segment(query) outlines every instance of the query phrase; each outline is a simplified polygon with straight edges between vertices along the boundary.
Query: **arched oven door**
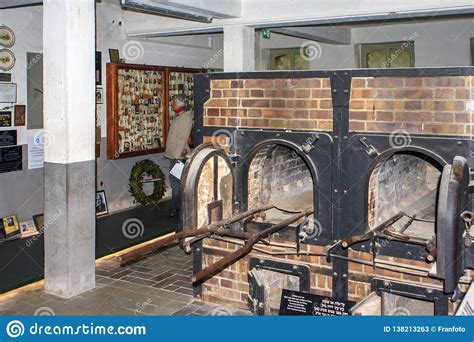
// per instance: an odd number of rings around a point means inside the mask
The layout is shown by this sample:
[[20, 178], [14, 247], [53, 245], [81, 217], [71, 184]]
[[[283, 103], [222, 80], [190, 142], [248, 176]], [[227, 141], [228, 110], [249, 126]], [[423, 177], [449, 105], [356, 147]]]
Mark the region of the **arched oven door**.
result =
[[437, 253], [436, 272], [437, 277], [444, 280], [444, 292], [449, 294], [454, 292], [464, 272], [464, 249], [465, 251], [464, 240], [465, 226], [461, 215], [465, 210], [470, 210], [469, 201], [469, 167], [465, 158], [458, 156], [454, 158], [453, 163], [445, 166], [441, 177], [440, 184], [437, 211], [437, 220], [436, 249]]

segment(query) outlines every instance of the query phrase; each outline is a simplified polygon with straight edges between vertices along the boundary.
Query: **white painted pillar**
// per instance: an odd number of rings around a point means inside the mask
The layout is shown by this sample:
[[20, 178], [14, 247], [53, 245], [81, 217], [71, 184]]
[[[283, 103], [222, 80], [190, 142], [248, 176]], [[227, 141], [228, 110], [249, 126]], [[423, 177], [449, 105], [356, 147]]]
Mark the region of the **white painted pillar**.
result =
[[45, 183], [45, 287], [46, 292], [65, 298], [72, 297], [95, 287], [95, 0], [44, 0], [43, 7], [44, 119], [45, 155], [44, 173]]
[[232, 25], [230, 26], [224, 26], [224, 72], [236, 72], [255, 71], [255, 29], [241, 25]]

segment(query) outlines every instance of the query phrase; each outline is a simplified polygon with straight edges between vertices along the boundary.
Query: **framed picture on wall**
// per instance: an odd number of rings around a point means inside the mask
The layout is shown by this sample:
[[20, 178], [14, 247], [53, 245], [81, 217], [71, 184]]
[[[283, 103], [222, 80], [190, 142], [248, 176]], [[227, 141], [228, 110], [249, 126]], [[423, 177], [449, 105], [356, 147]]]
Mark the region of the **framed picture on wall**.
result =
[[120, 63], [120, 59], [119, 50], [117, 49], [109, 49], [109, 54], [110, 62], [113, 63]]
[[414, 41], [408, 41], [404, 42], [379, 43], [361, 44], [360, 47], [360, 68], [409, 68], [415, 66], [415, 58]]
[[289, 49], [270, 49], [270, 70], [310, 70], [310, 65], [309, 58], [305, 55], [303, 55], [299, 48], [293, 48]]
[[2, 220], [3, 230], [6, 238], [12, 237], [16, 235], [20, 234], [20, 229], [17, 217], [16, 215], [11, 215], [13, 216], [9, 216], [2, 218]]
[[106, 199], [105, 191], [103, 190], [96, 192], [96, 215], [99, 216], [103, 215], [108, 214], [108, 207]]
[[12, 123], [12, 115], [11, 111], [1, 111], [0, 114], [0, 127], [11, 127]]
[[26, 106], [24, 105], [15, 105], [14, 108], [14, 125], [17, 126], [25, 126], [26, 120]]

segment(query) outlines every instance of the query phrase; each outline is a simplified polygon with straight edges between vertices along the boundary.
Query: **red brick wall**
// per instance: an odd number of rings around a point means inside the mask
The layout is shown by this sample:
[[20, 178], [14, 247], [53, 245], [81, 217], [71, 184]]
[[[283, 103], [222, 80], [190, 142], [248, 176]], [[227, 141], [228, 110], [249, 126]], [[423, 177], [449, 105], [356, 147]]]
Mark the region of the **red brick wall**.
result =
[[440, 76], [435, 77], [361, 77], [352, 79], [350, 107], [350, 131], [387, 132], [401, 129], [413, 134], [448, 135], [471, 135], [473, 115], [472, 104], [474, 99], [473, 76]]
[[218, 80], [211, 80], [210, 98], [204, 105], [204, 126], [221, 126], [284, 129], [332, 131], [332, 101], [329, 78], [308, 78], [306, 79], [274, 79]]

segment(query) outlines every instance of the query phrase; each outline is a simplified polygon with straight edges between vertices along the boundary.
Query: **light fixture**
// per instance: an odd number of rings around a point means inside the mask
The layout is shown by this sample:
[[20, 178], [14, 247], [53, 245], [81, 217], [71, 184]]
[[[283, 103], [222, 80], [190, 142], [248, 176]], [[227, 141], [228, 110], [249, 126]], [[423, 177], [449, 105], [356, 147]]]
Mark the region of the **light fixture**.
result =
[[163, 2], [148, 0], [121, 0], [122, 7], [124, 8], [146, 12], [152, 14], [167, 16], [181, 19], [201, 22], [206, 23], [212, 23], [213, 17], [205, 13], [187, 8], [181, 8], [171, 3], [167, 2]]

